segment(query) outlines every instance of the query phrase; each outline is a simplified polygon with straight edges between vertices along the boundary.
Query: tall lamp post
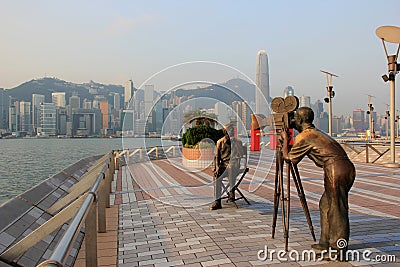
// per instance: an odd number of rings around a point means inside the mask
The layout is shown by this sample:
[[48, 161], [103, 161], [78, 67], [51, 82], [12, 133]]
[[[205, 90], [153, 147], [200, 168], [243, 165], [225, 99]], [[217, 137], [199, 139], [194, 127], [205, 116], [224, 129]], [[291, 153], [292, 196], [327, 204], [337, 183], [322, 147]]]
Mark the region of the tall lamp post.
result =
[[332, 100], [335, 95], [335, 92], [333, 91], [332, 78], [335, 77], [340, 77], [330, 72], [329, 72], [321, 70], [321, 72], [325, 73], [326, 74], [327, 82], [327, 88], [326, 86], [327, 92], [327, 96], [324, 100], [328, 105], [329, 124], [329, 135], [332, 136]]
[[388, 124], [389, 122], [388, 121], [390, 116], [389, 111], [389, 106], [387, 103], [386, 105], [385, 117], [386, 123], [385, 122], [386, 128], [386, 139], [388, 139], [388, 133], [389, 129]]
[[369, 135], [370, 139], [374, 139], [375, 137], [374, 121], [373, 114], [374, 108], [372, 102], [372, 95], [368, 95], [368, 109], [367, 113], [369, 116]]
[[[400, 64], [397, 64], [397, 60], [400, 48], [400, 28], [393, 26], [382, 26], [376, 29], [376, 35], [381, 39], [388, 62], [388, 75], [384, 74], [382, 77], [385, 82], [390, 81], [390, 137], [390, 146], [391, 162], [384, 164], [388, 167], [400, 167], [400, 165], [396, 164], [395, 153], [395, 77], [397, 73], [400, 68]], [[385, 41], [391, 43], [398, 44], [397, 52], [393, 55], [389, 55], [386, 48]]]

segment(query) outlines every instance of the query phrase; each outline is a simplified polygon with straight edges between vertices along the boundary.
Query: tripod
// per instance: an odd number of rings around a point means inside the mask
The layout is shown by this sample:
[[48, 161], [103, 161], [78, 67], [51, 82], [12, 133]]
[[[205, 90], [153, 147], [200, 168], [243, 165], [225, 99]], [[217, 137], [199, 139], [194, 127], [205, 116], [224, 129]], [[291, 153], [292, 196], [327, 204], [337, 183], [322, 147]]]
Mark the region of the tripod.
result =
[[282, 221], [284, 228], [284, 234], [285, 250], [288, 251], [289, 226], [290, 204], [290, 178], [292, 174], [299, 198], [301, 202], [304, 213], [306, 217], [309, 228], [314, 241], [316, 240], [311, 219], [303, 188], [298, 170], [297, 165], [294, 165], [290, 162], [286, 164], [287, 170], [286, 168], [287, 180], [286, 184], [287, 190], [287, 196], [285, 197], [283, 170], [285, 162], [282, 155], [281, 147], [278, 146], [276, 152], [276, 164], [275, 181], [274, 204], [274, 208], [272, 228], [272, 238], [274, 238], [279, 205], [279, 201], [281, 201]]

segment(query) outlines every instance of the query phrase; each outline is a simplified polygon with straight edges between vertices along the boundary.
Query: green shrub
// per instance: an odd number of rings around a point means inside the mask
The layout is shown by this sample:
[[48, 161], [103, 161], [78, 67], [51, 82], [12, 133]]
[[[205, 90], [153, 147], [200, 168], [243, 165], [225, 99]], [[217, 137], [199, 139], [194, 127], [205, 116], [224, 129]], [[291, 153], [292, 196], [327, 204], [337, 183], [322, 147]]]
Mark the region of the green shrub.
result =
[[[182, 138], [182, 144], [184, 147], [193, 148], [197, 146], [198, 147], [201, 140], [206, 139], [210, 139], [215, 143], [216, 143], [218, 139], [222, 138], [224, 136], [222, 130], [217, 130], [209, 126], [205, 125], [199, 125], [188, 129], [185, 133]], [[201, 147], [208, 146], [206, 145], [201, 145]]]

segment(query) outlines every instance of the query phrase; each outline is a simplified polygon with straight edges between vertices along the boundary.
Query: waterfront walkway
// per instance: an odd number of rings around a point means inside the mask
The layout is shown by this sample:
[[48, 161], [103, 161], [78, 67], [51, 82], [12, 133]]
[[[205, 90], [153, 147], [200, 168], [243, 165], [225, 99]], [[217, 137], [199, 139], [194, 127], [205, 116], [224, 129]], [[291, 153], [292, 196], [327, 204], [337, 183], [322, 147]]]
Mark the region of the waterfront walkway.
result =
[[[212, 178], [210, 170], [198, 172], [182, 169], [179, 158], [124, 165], [116, 174], [111, 199], [113, 205], [108, 211], [108, 232], [99, 237], [99, 264], [103, 266], [178, 266], [224, 266], [283, 265], [300, 266], [325, 264], [343, 266], [374, 266], [382, 263], [374, 261], [352, 261], [345, 263], [331, 261], [313, 262], [301, 260], [286, 262], [278, 259], [277, 253], [272, 254], [273, 258], [260, 261], [257, 256], [258, 252], [268, 246], [268, 254], [273, 250], [284, 249], [281, 216], [279, 212], [275, 239], [271, 239], [271, 232], [274, 186], [274, 175], [273, 152], [267, 150], [262, 153], [251, 151], [249, 161], [250, 171], [241, 185], [242, 191], [252, 204], [248, 206], [243, 200], [238, 201], [239, 209], [235, 208], [233, 204], [223, 202], [223, 209], [211, 212], [208, 207], [212, 200]], [[396, 262], [390, 266], [399, 266], [400, 259], [400, 170], [386, 168], [376, 164], [356, 163], [357, 177], [349, 197], [351, 232], [349, 249], [362, 253], [368, 249], [372, 252], [369, 259], [396, 257]], [[322, 170], [318, 168], [309, 160], [305, 160], [298, 165], [317, 239], [320, 233], [318, 202], [323, 190]], [[300, 254], [314, 243], [297, 196], [296, 187], [291, 185], [291, 198], [289, 250], [297, 250]], [[83, 266], [83, 254], [81, 249], [75, 266]]]

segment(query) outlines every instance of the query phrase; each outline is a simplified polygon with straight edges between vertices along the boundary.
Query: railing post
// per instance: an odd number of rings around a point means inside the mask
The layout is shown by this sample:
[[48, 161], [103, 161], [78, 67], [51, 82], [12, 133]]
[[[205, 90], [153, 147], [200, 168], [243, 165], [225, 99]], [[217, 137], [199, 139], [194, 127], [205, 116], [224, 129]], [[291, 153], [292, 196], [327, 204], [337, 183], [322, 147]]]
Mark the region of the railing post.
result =
[[177, 156], [176, 155], [175, 147], [174, 145], [172, 149], [173, 151], [173, 157]]
[[110, 197], [111, 187], [112, 179], [111, 162], [108, 166], [108, 169], [106, 170], [105, 177], [104, 192], [105, 194], [106, 208], [110, 208]]
[[369, 144], [366, 144], [366, 163], [369, 163], [369, 148], [368, 150]]
[[98, 196], [98, 203], [97, 207], [98, 211], [98, 232], [101, 233], [105, 233], [106, 231], [106, 187], [105, 182], [106, 184], [105, 177], [103, 177], [102, 181], [101, 181], [97, 196]]
[[126, 158], [126, 164], [129, 165], [130, 157], [130, 152], [128, 148], [126, 154], [127, 155]]
[[120, 152], [119, 151], [114, 151], [113, 158], [114, 167], [114, 171], [117, 170], [119, 170], [118, 157], [115, 155]]
[[94, 202], [91, 206], [87, 217], [85, 223], [85, 254], [86, 266], [91, 266], [95, 267], [98, 266], [97, 257], [97, 230], [96, 232], [97, 224], [96, 220], [97, 218], [97, 213], [96, 202]]
[[140, 163], [142, 160], [142, 150], [144, 149], [140, 148], [140, 152], [139, 155]]
[[155, 153], [156, 151], [155, 155], [156, 153], [156, 159], [158, 159], [158, 146], [155, 147]]
[[115, 151], [112, 151], [111, 156], [111, 171], [113, 175], [115, 172], [115, 166], [116, 166], [115, 162], [116, 158], [115, 155]]

